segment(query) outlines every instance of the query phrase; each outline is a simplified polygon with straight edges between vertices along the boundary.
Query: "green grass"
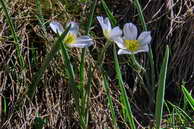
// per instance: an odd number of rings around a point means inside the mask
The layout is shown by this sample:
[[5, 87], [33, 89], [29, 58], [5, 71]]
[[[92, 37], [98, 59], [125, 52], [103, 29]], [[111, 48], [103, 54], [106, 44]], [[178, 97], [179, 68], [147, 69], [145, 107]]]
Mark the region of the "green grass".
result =
[[107, 97], [107, 99], [108, 103], [107, 101], [108, 108], [109, 108], [111, 113], [112, 125], [114, 129], [117, 129], [118, 127], [117, 121], [116, 114], [114, 107], [113, 100], [111, 94], [111, 88], [110, 90], [108, 79], [106, 74], [105, 73], [103, 77], [104, 83], [104, 87]]
[[[89, 112], [88, 105], [89, 103], [90, 89], [93, 76], [92, 75], [91, 65], [90, 64], [89, 71], [89, 78], [88, 83], [86, 88], [84, 85], [85, 79], [84, 75], [85, 76], [84, 67], [85, 65], [85, 58], [87, 50], [87, 48], [83, 48], [81, 56], [80, 71], [80, 82], [79, 86], [81, 90], [80, 89], [81, 95], [80, 97], [81, 101], [80, 106], [81, 110], [79, 114], [80, 114], [80, 120], [81, 126], [83, 129], [88, 128], [89, 116]], [[86, 30], [86, 34], [88, 35], [93, 22], [95, 10], [97, 2], [97, 0], [95, 0], [94, 3], [91, 3], [90, 12], [88, 24]], [[74, 99], [78, 99], [80, 98], [76, 98]]]
[[[187, 62], [187, 58], [193, 64], [192, 59], [189, 55], [193, 55], [192, 50], [190, 31], [186, 28], [187, 35], [184, 30], [189, 24], [180, 26], [176, 23], [177, 29], [173, 30], [168, 25], [175, 25], [174, 21], [166, 8], [159, 9], [163, 5], [158, 5], [161, 1], [159, 0], [156, 4], [152, 1], [147, 5], [146, 1], [134, 0], [130, 2], [129, 1], [93, 0], [82, 0], [78, 1], [64, 0], [53, 1], [47, 0], [37, 0], [33, 2], [19, 0], [17, 4], [9, 0], [0, 0], [0, 13], [2, 17], [0, 20], [0, 38], [5, 39], [0, 41], [0, 96], [0, 128], [23, 128], [21, 129], [34, 128], [40, 129], [47, 128], [76, 128], [89, 129], [93, 128], [112, 129], [134, 129], [145, 128], [154, 129], [171, 128], [176, 129], [191, 128], [194, 123], [193, 118], [194, 105], [193, 92], [193, 67], [186, 63], [182, 71], [183, 62]], [[148, 53], [139, 53], [136, 55], [117, 55], [118, 48], [114, 42], [109, 41], [105, 38], [98, 22], [95, 16], [101, 16], [108, 17], [111, 22], [112, 28], [119, 25], [122, 29], [125, 23], [132, 22], [136, 24], [139, 32], [144, 31], [151, 31], [153, 39]], [[79, 22], [80, 28], [80, 35], [88, 35], [93, 38], [95, 44], [89, 48], [70, 48], [64, 44], [64, 39], [69, 30], [69, 26], [61, 36], [53, 34], [47, 23], [53, 20], [58, 21], [64, 25], [70, 21]], [[182, 8], [186, 9], [185, 5], [177, 5], [173, 9], [175, 14], [178, 8]], [[43, 3], [53, 6], [45, 9]], [[180, 11], [181, 17], [186, 17], [187, 15]], [[183, 71], [188, 71], [185, 76], [180, 73]], [[171, 30], [172, 36], [167, 35]], [[158, 27], [159, 23], [163, 27]], [[190, 20], [186, 19], [183, 23]]]
[[[121, 73], [118, 59], [117, 55], [116, 48], [115, 44], [113, 44], [113, 48], [114, 62], [115, 66], [116, 76], [117, 79], [119, 84], [119, 88], [121, 92], [121, 100], [120, 100], [122, 108], [123, 116], [125, 120], [126, 123], [128, 123], [130, 128], [135, 129], [136, 129], [136, 127], [134, 121], [133, 114], [131, 108], [131, 106], [128, 99], [127, 94], [124, 83], [122, 78], [122, 74]], [[110, 10], [108, 8], [105, 2], [103, 1], [102, 0], [102, 4], [105, 11], [109, 18], [109, 19], [113, 25], [114, 27], [116, 23], [116, 21]], [[137, 62], [135, 58], [133, 58], [136, 63], [137, 65]], [[105, 48], [108, 49], [108, 48], [109, 47]], [[105, 52], [104, 50], [103, 54]], [[108, 44], [107, 46], [109, 46]], [[114, 119], [116, 119], [115, 117]]]
[[169, 48], [167, 45], [166, 50], [162, 66], [161, 67], [159, 79], [158, 83], [158, 87], [156, 99], [155, 117], [156, 121], [156, 129], [160, 129], [161, 128], [161, 124], [163, 113], [164, 97], [165, 93], [166, 79], [167, 70], [168, 66], [169, 54]]
[[[155, 95], [154, 93], [155, 89], [154, 86], [156, 82], [155, 79], [156, 79], [155, 70], [155, 65], [154, 65], [155, 63], [153, 58], [153, 54], [151, 46], [149, 44], [148, 60], [149, 58], [149, 67], [151, 68], [151, 72], [146, 72], [145, 75], [146, 81], [148, 84], [149, 85], [145, 86], [149, 92], [150, 96], [150, 103], [154, 103], [154, 99], [153, 101]], [[139, 0], [133, 0], [134, 7], [136, 8], [138, 13], [138, 17], [140, 21], [142, 27], [144, 31], [148, 31], [144, 16], [142, 8], [140, 4]], [[151, 85], [150, 83], [151, 81]]]
[[34, 76], [33, 80], [32, 78], [32, 83], [30, 87], [29, 85], [28, 91], [27, 93], [30, 99], [32, 99], [34, 97], [36, 89], [37, 88], [46, 69], [49, 65], [50, 62], [54, 57], [60, 49], [61, 47], [63, 55], [65, 59], [65, 61], [67, 61], [69, 73], [70, 75], [70, 80], [73, 81], [74, 81], [75, 78], [74, 75], [71, 64], [69, 62], [69, 57], [63, 44], [62, 45], [63, 41], [63, 40], [66, 35], [67, 34], [69, 29], [67, 28], [65, 32], [61, 35], [57, 41], [56, 41], [51, 50], [50, 53], [48, 53], [46, 57], [42, 66], [42, 69], [41, 67]]
[[16, 48], [16, 54], [18, 58], [19, 62], [20, 65], [23, 70], [25, 63], [24, 65], [24, 60], [22, 54], [22, 46], [19, 42], [19, 38], [17, 34], [12, 20], [8, 12], [8, 10], [6, 6], [6, 4], [4, 0], [0, 0], [0, 3], [3, 9], [7, 22], [9, 25], [13, 39], [14, 39], [14, 44]]
[[182, 89], [182, 91], [184, 95], [184, 97], [185, 97], [187, 102], [188, 102], [192, 109], [193, 111], [194, 109], [194, 100], [192, 96], [189, 92], [184, 86], [183, 84]]

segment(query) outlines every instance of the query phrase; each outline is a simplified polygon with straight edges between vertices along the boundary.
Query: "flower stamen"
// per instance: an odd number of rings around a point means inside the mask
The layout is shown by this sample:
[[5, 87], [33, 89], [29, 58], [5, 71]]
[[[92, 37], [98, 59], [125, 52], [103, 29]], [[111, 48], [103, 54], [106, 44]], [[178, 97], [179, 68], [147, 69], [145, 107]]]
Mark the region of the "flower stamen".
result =
[[103, 30], [104, 37], [105, 36], [108, 40], [110, 37], [110, 31], [108, 30]]
[[72, 44], [76, 43], [76, 35], [71, 33], [68, 33], [65, 38], [64, 41], [64, 43], [68, 44]]
[[137, 40], [124, 40], [125, 47], [132, 52], [133, 52], [137, 51], [140, 47], [140, 42]]

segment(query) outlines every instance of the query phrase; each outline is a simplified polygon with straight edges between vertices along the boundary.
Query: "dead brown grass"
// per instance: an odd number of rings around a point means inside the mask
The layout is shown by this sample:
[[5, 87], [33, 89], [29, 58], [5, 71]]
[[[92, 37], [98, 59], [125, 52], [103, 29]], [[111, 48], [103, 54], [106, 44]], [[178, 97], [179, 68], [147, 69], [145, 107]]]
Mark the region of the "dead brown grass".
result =
[[[50, 29], [46, 24], [46, 33], [40, 26], [36, 17], [37, 14], [34, 1], [30, 0], [17, 0], [13, 1], [9, 0], [7, 4], [18, 34], [20, 38], [20, 42], [23, 48], [22, 53], [25, 58], [26, 68], [21, 71], [16, 57], [15, 50], [8, 25], [5, 21], [5, 17], [2, 11], [0, 13], [0, 117], [1, 129], [28, 129], [32, 128], [36, 114], [47, 120], [45, 127], [47, 129], [79, 129], [79, 117], [77, 113], [74, 109], [74, 101], [67, 83], [68, 77], [63, 73], [64, 67], [60, 55], [56, 56], [49, 66], [45, 73], [37, 92], [36, 96], [33, 101], [29, 103], [23, 96], [26, 88], [30, 84], [35, 71], [39, 69], [45, 56], [50, 49], [54, 39]], [[153, 39], [152, 44], [155, 60], [157, 65], [156, 69], [159, 73], [159, 68], [163, 57], [165, 45], [168, 43], [171, 49], [170, 70], [168, 83], [169, 87], [173, 87], [173, 92], [177, 88], [184, 79], [189, 85], [194, 85], [193, 79], [194, 69], [194, 43], [193, 45], [194, 36], [193, 32], [194, 26], [193, 12], [194, 4], [193, 0], [176, 0], [173, 4], [173, 0], [146, 0], [140, 3], [143, 5], [146, 22], [149, 28], [152, 32]], [[78, 22], [87, 23], [88, 4], [83, 4], [73, 1], [64, 1], [64, 3], [59, 1], [48, 0], [46, 5], [44, 0], [42, 4], [44, 18], [47, 23], [53, 19], [61, 21], [64, 25], [68, 20], [74, 20]], [[100, 72], [95, 70], [91, 96], [90, 109], [90, 117], [89, 128], [94, 129], [112, 128], [110, 124], [110, 114], [105, 103], [105, 94], [102, 87], [102, 80]], [[133, 7], [131, 1], [127, 0], [120, 0], [114, 1], [108, 0], [111, 9], [121, 25], [127, 22], [132, 22], [137, 24], [141, 28], [138, 19], [136, 10]], [[139, 122], [139, 128], [143, 125], [148, 125], [153, 117], [143, 115], [146, 102], [138, 103], [141, 99], [137, 98], [136, 105], [133, 107]], [[118, 92], [116, 89], [116, 83], [114, 79], [114, 74], [111, 70], [111, 86], [115, 103], [118, 103]], [[129, 89], [129, 93], [133, 93], [130, 89], [134, 85], [129, 77], [134, 77], [129, 71], [123, 71], [125, 80]], [[74, 64], [78, 66], [80, 59], [81, 51], [77, 49], [73, 49], [71, 53]], [[90, 54], [87, 59], [87, 65], [94, 62], [95, 54]], [[2, 104], [6, 99], [7, 105], [7, 113], [3, 112]], [[109, 68], [115, 67], [108, 58], [107, 63]], [[137, 90], [138, 94], [146, 98], [143, 90]], [[102, 9], [98, 6], [96, 13], [101, 16]], [[97, 48], [103, 41], [100, 39], [96, 38]], [[96, 31], [97, 27], [94, 23], [95, 29], [92, 31]], [[21, 101], [23, 105], [17, 106]], [[95, 53], [95, 48], [90, 51]], [[175, 95], [176, 99], [180, 96]], [[82, 29], [84, 33], [83, 25], [82, 24]], [[119, 111], [117, 116], [120, 116]], [[134, 94], [129, 95], [133, 97]], [[122, 118], [120, 120], [122, 124]]]

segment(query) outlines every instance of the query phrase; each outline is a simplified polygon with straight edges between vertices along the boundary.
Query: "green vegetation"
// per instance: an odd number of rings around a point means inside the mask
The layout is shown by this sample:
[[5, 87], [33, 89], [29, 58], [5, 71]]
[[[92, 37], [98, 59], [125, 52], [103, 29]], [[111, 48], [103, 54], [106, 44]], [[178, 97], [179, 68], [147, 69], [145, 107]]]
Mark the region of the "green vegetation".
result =
[[[189, 0], [181, 4], [175, 1], [149, 0], [142, 1], [136, 0], [98, 0], [28, 0], [0, 0], [0, 113], [0, 128], [5, 129], [64, 129], [76, 129], [74, 128], [88, 129], [189, 129], [193, 128], [194, 122], [194, 100], [193, 96], [194, 76], [194, 56], [193, 33], [194, 29], [193, 18], [193, 1]], [[66, 24], [72, 21], [79, 24], [79, 33], [74, 25], [78, 24]], [[85, 43], [84, 47], [81, 43]]]

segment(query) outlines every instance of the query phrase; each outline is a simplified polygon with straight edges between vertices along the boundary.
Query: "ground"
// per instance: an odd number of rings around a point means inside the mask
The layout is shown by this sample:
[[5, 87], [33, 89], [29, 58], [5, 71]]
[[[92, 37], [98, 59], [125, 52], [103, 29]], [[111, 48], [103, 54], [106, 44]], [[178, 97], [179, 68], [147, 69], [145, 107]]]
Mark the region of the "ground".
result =
[[[88, 84], [92, 85], [89, 93], [87, 109], [88, 115], [88, 129], [97, 129], [114, 128], [112, 122], [111, 112], [107, 103], [107, 94], [104, 85], [104, 74], [96, 62], [99, 54], [106, 42], [96, 16], [108, 16], [100, 0], [98, 0], [94, 13], [92, 25], [87, 31], [92, 5], [96, 2], [91, 0], [45, 0], [41, 1], [37, 0], [17, 0], [13, 1], [9, 0], [3, 0], [7, 8], [8, 13], [16, 33], [16, 38], [11, 30], [9, 22], [5, 12], [0, 4], [0, 79], [0, 127], [3, 129], [28, 129], [32, 128], [59, 129], [81, 129], [79, 109], [77, 109], [76, 100], [70, 82], [70, 76], [67, 69], [67, 65], [59, 52], [50, 60], [35, 89], [35, 95], [31, 100], [28, 96], [28, 89], [32, 84], [36, 74], [44, 65], [45, 60], [58, 38], [56, 34], [49, 28], [49, 23], [54, 20], [59, 21], [64, 27], [67, 22], [72, 21], [79, 23], [80, 27], [80, 33], [84, 35], [88, 33], [94, 40], [94, 45], [86, 49], [85, 62], [84, 69], [85, 73], [84, 88], [88, 89]], [[165, 102], [162, 124], [163, 128], [172, 128], [174, 123], [178, 128], [192, 127], [193, 111], [185, 102], [181, 88], [183, 84], [189, 91], [193, 91], [194, 79], [194, 43], [193, 45], [194, 36], [193, 32], [194, 26], [193, 12], [194, 4], [193, 0], [156, 0], [145, 0], [140, 3], [147, 28], [151, 33], [152, 38], [151, 45], [154, 63], [154, 73], [151, 72], [148, 53], [139, 53], [135, 55], [138, 60], [146, 69], [146, 73], [140, 72], [135, 72], [131, 66], [129, 56], [125, 55], [118, 57], [123, 80], [131, 106], [137, 128], [154, 128], [155, 100], [160, 72], [165, 53], [166, 45], [170, 47], [170, 53], [167, 73], [166, 77]], [[110, 45], [106, 52], [103, 68], [106, 72], [109, 84], [110, 96], [112, 97], [118, 123], [118, 127], [122, 129], [131, 128], [123, 116], [122, 107], [119, 86], [119, 82], [116, 76], [115, 65], [113, 54], [113, 45]], [[131, 22], [137, 25], [139, 33], [145, 30], [139, 17], [139, 13], [132, 0], [106, 0], [105, 2], [117, 21], [118, 25], [122, 28], [125, 23]], [[81, 61], [81, 55], [84, 50], [77, 48], [66, 48], [70, 56], [70, 61], [76, 74], [75, 77], [76, 94], [82, 95], [82, 88], [78, 85], [81, 81], [79, 76], [81, 72], [79, 68]], [[172, 124], [170, 116], [174, 113], [179, 113]], [[21, 63], [20, 56], [23, 57], [23, 64]], [[88, 82], [92, 74], [91, 83]]]

